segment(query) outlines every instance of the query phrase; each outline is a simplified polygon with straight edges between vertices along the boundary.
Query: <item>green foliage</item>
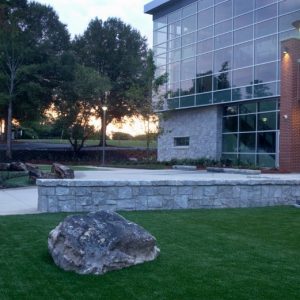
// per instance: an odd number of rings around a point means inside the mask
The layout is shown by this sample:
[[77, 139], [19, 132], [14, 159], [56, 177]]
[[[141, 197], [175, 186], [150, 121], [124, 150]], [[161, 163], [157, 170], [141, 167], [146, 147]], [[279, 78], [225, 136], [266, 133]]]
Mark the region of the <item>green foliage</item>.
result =
[[112, 135], [112, 139], [115, 140], [132, 140], [133, 138], [134, 137], [130, 135], [130, 134], [122, 132], [114, 132]]
[[290, 207], [180, 211], [132, 212], [122, 212], [123, 216], [149, 230], [157, 239], [161, 254], [155, 261], [108, 273], [103, 276], [80, 275], [63, 271], [54, 264], [47, 250], [47, 239], [49, 232], [65, 218], [67, 214], [47, 214], [0, 217], [1, 228], [0, 235], [1, 244], [0, 251], [0, 292], [2, 300], [15, 299], [111, 299], [116, 300], [120, 299], [149, 300], [155, 299], [166, 300], [174, 299], [191, 300], [267, 300], [299, 299], [300, 289], [300, 211]]

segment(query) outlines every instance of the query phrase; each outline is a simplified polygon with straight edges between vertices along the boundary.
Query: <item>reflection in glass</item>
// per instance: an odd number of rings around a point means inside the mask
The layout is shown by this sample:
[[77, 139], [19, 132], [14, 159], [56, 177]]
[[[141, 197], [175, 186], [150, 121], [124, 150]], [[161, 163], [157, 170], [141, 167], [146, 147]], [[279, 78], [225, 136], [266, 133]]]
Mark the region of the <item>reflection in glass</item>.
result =
[[214, 90], [218, 90], [227, 89], [231, 87], [231, 72], [225, 71], [219, 74], [216, 74], [214, 77]]
[[167, 102], [167, 108], [170, 109], [174, 109], [179, 108], [179, 98], [175, 98], [171, 99], [168, 99]]
[[255, 113], [256, 111], [256, 103], [253, 103], [249, 102], [251, 103], [241, 104], [240, 107], [240, 114], [242, 114]]
[[260, 112], [276, 110], [277, 108], [277, 101], [275, 100], [270, 100], [266, 101], [263, 101], [259, 102], [258, 107], [258, 111]]
[[248, 41], [253, 39], [253, 26], [248, 26], [248, 27], [237, 30], [234, 33], [234, 42], [235, 44], [245, 42], [243, 41]]
[[257, 150], [257, 152], [264, 153], [276, 153], [276, 132], [260, 132], [262, 133], [258, 133]]
[[277, 0], [256, 0], [255, 3], [256, 1], [255, 7], [257, 8], [269, 5], [270, 4], [277, 2]]
[[215, 21], [216, 23], [230, 18], [232, 17], [232, 0], [228, 0], [228, 1], [222, 3], [216, 6], [215, 7]]
[[265, 131], [272, 130], [276, 130], [276, 112], [272, 112], [268, 113], [264, 113], [258, 114], [258, 131]]
[[256, 131], [256, 114], [250, 114], [246, 115], [240, 115], [239, 122], [239, 128], [241, 132], [252, 131]]
[[186, 97], [181, 97], [180, 100], [180, 107], [191, 107], [195, 105], [195, 96], [184, 96]]
[[299, 0], [284, 0], [279, 2], [279, 14], [284, 14], [299, 9]]
[[181, 51], [182, 50], [179, 49], [169, 52], [169, 63], [174, 63], [172, 62], [179, 61], [181, 58]]
[[253, 42], [246, 42], [246, 43], [234, 46], [234, 68], [242, 68], [246, 66], [253, 65]]
[[153, 21], [154, 30], [156, 30], [167, 25], [167, 16], [163, 16], [165, 17], [162, 17]]
[[198, 14], [198, 28], [200, 29], [204, 27], [206, 27], [213, 24], [213, 8], [209, 8], [209, 9], [201, 11]]
[[190, 15], [194, 14], [197, 10], [197, 2], [196, 2], [194, 3], [193, 3], [190, 5], [183, 7], [182, 12], [182, 16], [183, 18]]
[[275, 166], [275, 155], [269, 154], [270, 155], [263, 154], [259, 154], [261, 155], [257, 155], [257, 165], [259, 165], [265, 167], [274, 168]]
[[234, 1], [234, 15], [236, 16], [242, 14], [243, 14], [254, 9], [254, 0], [247, 0], [237, 1], [238, 0]]
[[208, 92], [212, 90], [212, 76], [207, 76], [203, 77], [197, 78], [196, 91], [196, 93], [199, 93]]
[[166, 52], [167, 50], [167, 43], [163, 43], [163, 44], [158, 45], [154, 47], [154, 55], [159, 55]]
[[204, 40], [212, 37], [213, 35], [213, 26], [212, 26], [205, 28], [198, 31], [198, 41]]
[[232, 30], [232, 20], [229, 20], [222, 22], [215, 25], [215, 35], [216, 35], [228, 32]]
[[223, 112], [224, 116], [226, 116], [237, 115], [238, 113], [238, 105], [231, 105], [229, 106], [224, 106], [223, 108]]
[[276, 17], [277, 15], [277, 4], [273, 4], [273, 5], [268, 6], [255, 11], [255, 21], [258, 22], [272, 18]]
[[237, 152], [237, 134], [225, 134], [223, 135], [223, 139], [222, 146], [223, 152]]
[[232, 47], [228, 47], [230, 48], [227, 48], [215, 51], [214, 56], [214, 72], [221, 72], [225, 70], [226, 67], [226, 71], [227, 70], [231, 69], [232, 59]]
[[262, 38], [255, 41], [255, 63], [257, 64], [266, 62], [271, 61], [275, 61], [277, 58], [277, 37], [278, 36], [275, 35], [263, 38]]
[[254, 152], [255, 152], [256, 144], [256, 134], [254, 133], [241, 133], [239, 136], [239, 152], [249, 153]]
[[[249, 25], [253, 24], [253, 12], [246, 14], [235, 18], [234, 21], [234, 28], [236, 29]], [[235, 3], [238, 3], [238, 1], [235, 1]], [[247, 2], [249, 1], [244, 1]], [[242, 2], [241, 0], [240, 2]]]
[[181, 23], [180, 21], [175, 23], [174, 23], [170, 25], [169, 24], [168, 35], [169, 35], [168, 38], [171, 39], [179, 37], [181, 34]]
[[168, 94], [169, 98], [179, 97], [177, 96], [179, 96], [180, 88], [180, 83], [178, 82], [170, 84], [169, 83]]
[[255, 156], [254, 154], [250, 155], [252, 154], [239, 154], [239, 156], [238, 160], [240, 164], [248, 165], [252, 166], [255, 165]]
[[182, 49], [182, 59], [188, 58], [194, 56], [195, 56], [196, 49], [196, 45], [194, 44], [191, 45], [183, 48]]
[[186, 34], [196, 30], [197, 28], [197, 22], [196, 15], [192, 15], [194, 16], [191, 16], [182, 20], [182, 34]]
[[[228, 116], [223, 118], [223, 131], [226, 132], [238, 132], [238, 117], [236, 116]], [[226, 152], [228, 152], [227, 150]], [[230, 150], [229, 152], [231, 152]]]
[[181, 81], [181, 95], [186, 95], [195, 94], [195, 80], [189, 80], [185, 81]]
[[174, 63], [169, 65], [168, 68], [168, 77], [170, 82], [176, 82], [180, 81], [180, 62], [176, 63]]
[[221, 90], [223, 91], [214, 92], [214, 96], [212, 97], [214, 97], [213, 102], [216, 103], [227, 102], [231, 101], [231, 90]]
[[209, 7], [213, 5], [213, 2], [210, 0], [199, 0], [198, 3], [198, 9], [201, 10]]
[[191, 44], [195, 42], [196, 42], [196, 33], [194, 32], [189, 34], [188, 34], [182, 37], [182, 46], [187, 46], [185, 45]]
[[291, 30], [295, 30], [294, 26], [292, 24], [294, 21], [299, 20], [300, 20], [300, 2], [299, 4], [299, 11], [286, 15], [280, 17], [279, 20], [279, 31], [283, 31], [291, 29]]
[[233, 41], [233, 36], [231, 32], [229, 33], [223, 34], [215, 37], [215, 49], [223, 48], [228, 46], [232, 45]]
[[198, 54], [208, 52], [213, 50], [213, 39], [209, 39], [198, 43], [197, 46], [197, 52]]
[[251, 84], [253, 81], [253, 67], [247, 67], [249, 68], [245, 68], [233, 71], [233, 86], [237, 87], [238, 86], [245, 86]]
[[275, 81], [277, 78], [276, 74], [277, 68], [277, 63], [275, 62], [271, 63], [269, 63], [261, 65], [255, 66], [255, 82], [259, 82], [261, 83], [271, 81]]
[[167, 41], [167, 27], [164, 27], [156, 31], [154, 31], [153, 36], [153, 41], [154, 45], [163, 43]]
[[258, 38], [267, 35], [269, 35], [276, 32], [277, 30], [277, 18], [269, 20], [256, 24], [255, 27], [255, 37]]
[[232, 90], [232, 101], [244, 100], [253, 98], [253, 86], [247, 86], [245, 87], [240, 87]]
[[181, 16], [181, 10], [176, 10], [178, 11], [173, 12], [168, 15], [168, 24], [175, 22], [179, 20], [180, 20]]
[[170, 41], [169, 41], [168, 45], [169, 43], [169, 50], [174, 50], [172, 49], [180, 48], [181, 46], [181, 38], [176, 38], [178, 39], [174, 39]]
[[212, 72], [212, 52], [197, 56], [197, 77], [205, 75], [213, 73]]
[[196, 63], [195, 58], [190, 58], [192, 59], [188, 59], [181, 62], [181, 80], [190, 79], [191, 79], [195, 78], [196, 72], [196, 67], [195, 69]]
[[256, 98], [269, 97], [275, 95], [276, 95], [276, 83], [268, 83], [266, 84], [262, 84], [254, 85], [254, 97]]
[[196, 105], [201, 106], [199, 105], [211, 104], [212, 102], [212, 93], [203, 93], [205, 94], [196, 95]]

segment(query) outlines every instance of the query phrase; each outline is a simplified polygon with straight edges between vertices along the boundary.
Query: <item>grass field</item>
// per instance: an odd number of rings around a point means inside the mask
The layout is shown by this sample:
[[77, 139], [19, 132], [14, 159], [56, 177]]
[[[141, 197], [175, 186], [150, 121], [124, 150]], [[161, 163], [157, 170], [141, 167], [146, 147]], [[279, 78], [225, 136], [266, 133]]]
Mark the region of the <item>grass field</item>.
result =
[[[140, 140], [107, 140], [107, 142], [108, 146], [121, 147], [146, 147], [146, 141]], [[24, 142], [41, 143], [62, 144], [69, 144], [69, 140], [53, 139], [37, 139], [31, 140], [22, 139], [16, 141], [20, 142]], [[87, 146], [96, 146], [100, 143], [99, 142], [98, 140], [87, 140], [85, 144]], [[152, 148], [156, 148], [157, 144], [156, 145], [156, 141], [151, 141], [150, 146]]]
[[131, 220], [140, 224], [156, 236], [162, 254], [153, 262], [109, 273], [103, 276], [85, 276], [64, 272], [55, 266], [47, 250], [47, 237], [49, 232], [64, 218], [65, 214], [54, 214], [0, 217], [0, 295], [1, 300], [12, 299], [129, 299], [146, 300], [150, 299], [191, 300], [235, 300], [295, 300], [300, 298], [300, 210], [290, 207], [277, 207], [275, 208], [248, 209], [209, 210], [160, 212], [127, 212], [122, 214]]

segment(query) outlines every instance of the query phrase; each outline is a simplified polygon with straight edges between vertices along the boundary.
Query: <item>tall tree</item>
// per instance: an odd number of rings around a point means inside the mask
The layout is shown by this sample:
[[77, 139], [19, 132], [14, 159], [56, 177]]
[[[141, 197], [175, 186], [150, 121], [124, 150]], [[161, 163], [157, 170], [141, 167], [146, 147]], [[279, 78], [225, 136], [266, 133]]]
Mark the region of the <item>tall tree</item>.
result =
[[0, 96], [2, 100], [0, 103], [6, 108], [7, 114], [7, 124], [6, 128], [7, 134], [7, 157], [10, 159], [12, 155], [11, 148], [12, 118], [14, 117], [22, 121], [36, 120], [41, 116], [41, 112], [48, 104], [52, 98], [52, 89], [59, 84], [59, 65], [57, 61], [62, 52], [70, 47], [70, 36], [65, 26], [60, 22], [56, 13], [51, 7], [32, 2], [29, 3], [25, 0], [16, 0], [14, 1], [5, 1], [1, 7], [0, 21], [2, 25], [0, 29]]
[[[87, 29], [82, 36], [77, 36], [74, 41], [73, 45], [81, 63], [96, 70], [98, 73], [109, 78], [111, 83], [111, 88], [110, 93], [106, 100], [108, 108], [107, 115], [107, 124], [114, 120], [119, 120], [126, 116], [131, 116], [135, 114], [140, 106], [143, 105], [143, 101], [137, 101], [129, 96], [128, 91], [134, 86], [145, 84], [142, 78], [144, 70], [144, 64], [147, 58], [147, 46], [146, 39], [142, 37], [139, 32], [123, 22], [119, 19], [111, 18], [104, 22], [96, 18], [90, 22]], [[97, 111], [101, 117], [101, 110]]]

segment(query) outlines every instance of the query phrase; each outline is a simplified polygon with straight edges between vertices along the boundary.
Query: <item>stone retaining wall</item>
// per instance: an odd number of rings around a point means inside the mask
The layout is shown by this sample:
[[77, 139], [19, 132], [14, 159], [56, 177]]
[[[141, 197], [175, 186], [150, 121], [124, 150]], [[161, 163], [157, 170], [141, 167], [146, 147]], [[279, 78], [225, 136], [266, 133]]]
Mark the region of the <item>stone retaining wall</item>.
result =
[[46, 179], [37, 181], [38, 189], [38, 211], [43, 212], [80, 212], [95, 211], [100, 209], [117, 210], [142, 210], [216, 208], [255, 207], [281, 205], [290, 205], [295, 204], [297, 200], [300, 200], [300, 180], [241, 180], [243, 181], [229, 180], [191, 181], [133, 181], [127, 182], [123, 181], [75, 180], [54, 180]]

